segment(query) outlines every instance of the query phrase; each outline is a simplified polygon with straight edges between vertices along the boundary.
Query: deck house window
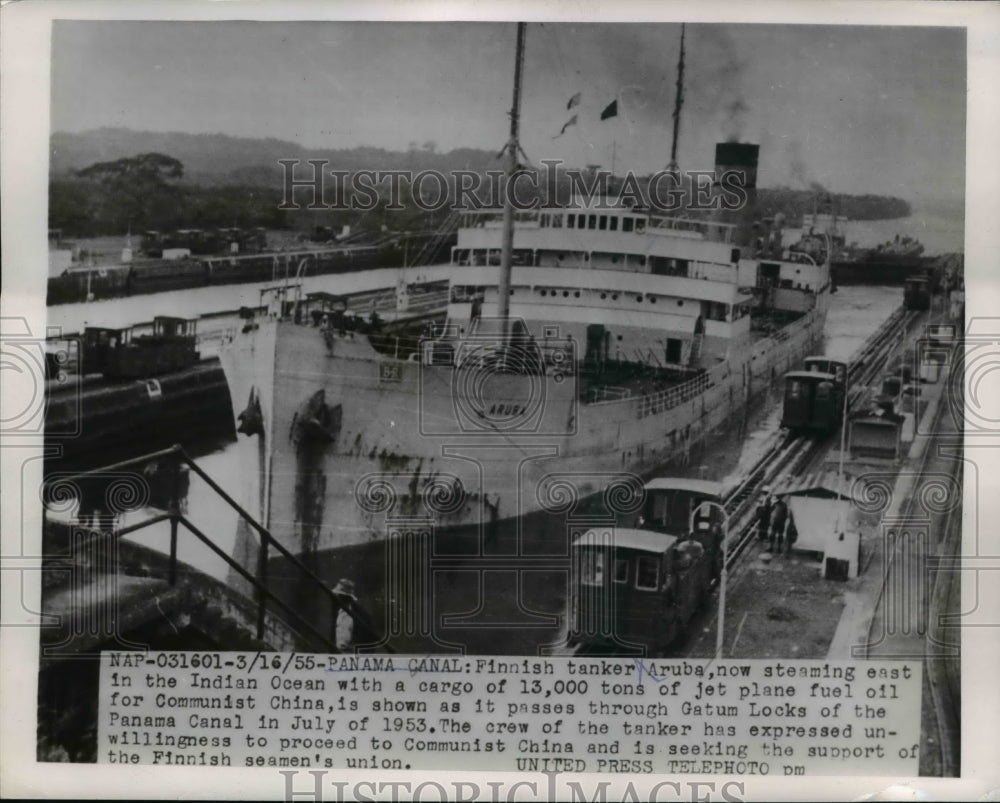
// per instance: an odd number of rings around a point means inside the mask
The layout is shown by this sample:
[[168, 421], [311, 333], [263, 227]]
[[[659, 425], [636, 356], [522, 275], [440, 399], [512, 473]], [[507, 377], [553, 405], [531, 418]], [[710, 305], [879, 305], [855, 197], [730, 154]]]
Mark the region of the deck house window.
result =
[[591, 213], [588, 220], [588, 229], [595, 229], [597, 224], [597, 216]]
[[658, 587], [659, 571], [659, 561], [658, 557], [645, 555], [638, 558], [637, 563], [636, 588], [643, 590], [656, 590]]
[[603, 585], [604, 579], [604, 553], [599, 551], [589, 550], [585, 550], [582, 556], [582, 582], [587, 585], [598, 586]]
[[611, 231], [616, 231], [618, 228], [618, 217], [612, 215], [609, 219], [609, 227]]
[[551, 228], [562, 228], [563, 222], [562, 214], [551, 214]]
[[631, 232], [633, 229], [633, 224], [634, 220], [630, 217], [623, 217], [622, 220], [622, 232]]
[[607, 216], [602, 214], [599, 218], [599, 230], [606, 230], [607, 226]]
[[575, 228], [575, 223], [576, 215], [571, 213], [567, 215], [567, 228]]
[[721, 302], [708, 302], [707, 307], [707, 316], [708, 320], [718, 321], [722, 322], [726, 321], [728, 310], [728, 305]]
[[615, 583], [622, 584], [627, 583], [628, 579], [628, 574], [629, 560], [619, 558], [615, 560], [614, 567], [614, 574], [613, 579]]
[[675, 338], [668, 338], [666, 345], [666, 353], [665, 357], [667, 363], [677, 364], [681, 362], [683, 340]]

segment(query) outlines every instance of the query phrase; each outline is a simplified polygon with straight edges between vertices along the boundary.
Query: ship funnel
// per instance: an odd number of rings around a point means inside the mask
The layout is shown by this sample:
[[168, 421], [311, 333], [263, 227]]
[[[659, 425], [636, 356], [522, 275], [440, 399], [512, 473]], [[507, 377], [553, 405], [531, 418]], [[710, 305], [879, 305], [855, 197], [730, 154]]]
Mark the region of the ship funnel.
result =
[[717, 176], [727, 170], [735, 170], [741, 172], [744, 176], [745, 186], [749, 189], [756, 189], [756, 183], [759, 152], [759, 145], [755, 144], [735, 142], [725, 142], [716, 144], [715, 159], [715, 165]]
[[[725, 173], [734, 171], [740, 175], [740, 181], [745, 189], [746, 201], [742, 208], [735, 210], [720, 209], [718, 213], [720, 222], [737, 224], [733, 243], [744, 248], [744, 256], [750, 256], [754, 239], [753, 225], [756, 215], [757, 199], [756, 194], [759, 145], [739, 142], [725, 142], [716, 144], [715, 157], [715, 183], [712, 188], [717, 192], [721, 192], [720, 183]], [[730, 179], [726, 183], [731, 188], [736, 182]]]

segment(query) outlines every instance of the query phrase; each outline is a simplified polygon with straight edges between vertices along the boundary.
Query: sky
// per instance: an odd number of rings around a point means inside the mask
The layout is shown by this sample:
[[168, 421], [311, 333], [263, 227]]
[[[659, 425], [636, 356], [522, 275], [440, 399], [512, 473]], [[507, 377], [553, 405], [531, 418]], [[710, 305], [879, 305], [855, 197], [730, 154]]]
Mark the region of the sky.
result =
[[[320, 149], [368, 145], [396, 150], [431, 142], [440, 152], [463, 146], [499, 150], [506, 139], [513, 82], [515, 23], [55, 21], [52, 39], [52, 129], [79, 132], [104, 126], [277, 138]], [[803, 187], [815, 181], [835, 192], [893, 194], [918, 203], [962, 198], [964, 192], [966, 95], [965, 31], [960, 28], [697, 24], [686, 27], [685, 99], [678, 152], [682, 169], [712, 169], [715, 142], [732, 137], [761, 144], [760, 185]], [[533, 164], [547, 158], [650, 173], [668, 163], [681, 27], [677, 24], [532, 23], [527, 25], [521, 146]], [[619, 117], [600, 122], [600, 111], [617, 97]], [[567, 111], [567, 100], [579, 91], [581, 104]], [[579, 122], [554, 138], [574, 113]]]

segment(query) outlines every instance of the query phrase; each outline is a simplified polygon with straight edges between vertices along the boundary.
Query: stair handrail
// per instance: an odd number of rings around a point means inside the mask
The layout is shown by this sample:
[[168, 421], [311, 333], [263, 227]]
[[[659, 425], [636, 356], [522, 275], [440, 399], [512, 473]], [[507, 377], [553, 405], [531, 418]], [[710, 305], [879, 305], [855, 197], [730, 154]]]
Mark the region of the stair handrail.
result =
[[[257, 532], [261, 539], [262, 552], [260, 562], [262, 569], [266, 564], [267, 547], [272, 546], [296, 568], [329, 599], [334, 608], [334, 625], [337, 611], [344, 610], [358, 624], [370, 630], [370, 623], [362, 610], [350, 601], [341, 600], [329, 586], [283, 545], [220, 486], [192, 459], [179, 443], [167, 448], [112, 464], [59, 477], [59, 482], [70, 482], [160, 460], [175, 459], [175, 473], [182, 464], [192, 470], [244, 520]], [[180, 512], [178, 487], [175, 481], [170, 512], [119, 529], [115, 533], [116, 538], [166, 520], [171, 521], [170, 570], [169, 584], [175, 584], [177, 559], [177, 524], [182, 523], [195, 535], [218, 554], [258, 591], [276, 602], [326, 645], [336, 647], [330, 640], [321, 634], [307, 621], [268, 589], [266, 584], [251, 575], [234, 559], [218, 547]], [[263, 635], [265, 609], [262, 601], [258, 600], [258, 639]]]

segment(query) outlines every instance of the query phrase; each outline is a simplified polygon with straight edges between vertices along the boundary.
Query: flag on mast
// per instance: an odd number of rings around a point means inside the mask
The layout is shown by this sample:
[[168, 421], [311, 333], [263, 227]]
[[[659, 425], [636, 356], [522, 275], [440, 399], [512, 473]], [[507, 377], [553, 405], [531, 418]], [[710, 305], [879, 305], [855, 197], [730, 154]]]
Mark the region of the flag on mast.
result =
[[581, 92], [577, 92], [570, 98], [567, 104], [567, 110], [571, 109], [580, 104], [582, 94]]
[[601, 113], [600, 118], [601, 121], [617, 116], [618, 112], [618, 101], [617, 98], [609, 104]]
[[578, 115], [573, 115], [562, 127], [559, 133], [552, 138], [554, 139], [560, 137], [564, 134], [568, 127], [575, 125], [578, 121]]

